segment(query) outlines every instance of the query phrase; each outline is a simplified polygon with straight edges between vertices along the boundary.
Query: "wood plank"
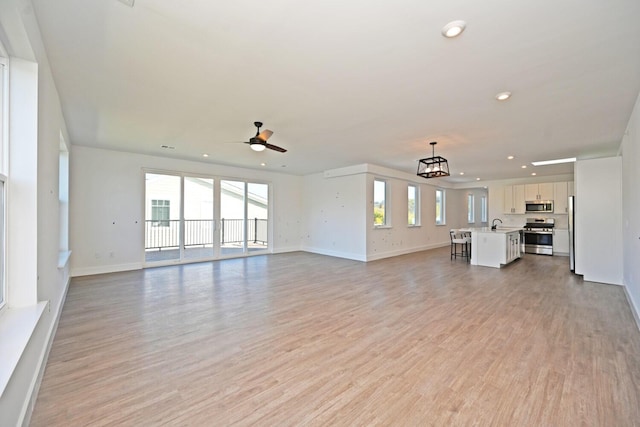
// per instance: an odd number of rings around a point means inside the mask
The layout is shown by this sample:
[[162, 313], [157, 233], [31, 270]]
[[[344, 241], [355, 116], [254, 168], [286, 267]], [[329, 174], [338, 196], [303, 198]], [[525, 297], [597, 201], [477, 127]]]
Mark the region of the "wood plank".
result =
[[627, 425], [640, 425], [640, 337], [622, 287], [586, 282], [568, 272], [568, 258], [529, 255], [503, 269], [472, 266], [461, 260], [449, 261], [449, 247], [365, 263], [305, 253], [271, 255], [76, 278], [72, 280], [31, 422], [32, 426], [107, 425]]

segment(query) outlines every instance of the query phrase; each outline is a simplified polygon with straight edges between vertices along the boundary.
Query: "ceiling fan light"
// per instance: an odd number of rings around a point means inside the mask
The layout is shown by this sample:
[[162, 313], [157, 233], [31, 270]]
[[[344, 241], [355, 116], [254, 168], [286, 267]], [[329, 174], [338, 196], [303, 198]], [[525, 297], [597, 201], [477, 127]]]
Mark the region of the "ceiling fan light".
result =
[[258, 152], [263, 151], [264, 151], [266, 147], [264, 144], [258, 143], [251, 143], [250, 146], [251, 149]]

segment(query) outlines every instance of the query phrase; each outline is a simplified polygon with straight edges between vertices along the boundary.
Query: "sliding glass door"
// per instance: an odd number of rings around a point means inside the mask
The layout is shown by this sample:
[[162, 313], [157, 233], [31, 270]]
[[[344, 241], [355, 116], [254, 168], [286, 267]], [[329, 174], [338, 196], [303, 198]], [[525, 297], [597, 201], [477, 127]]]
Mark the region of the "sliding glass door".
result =
[[146, 173], [145, 178], [145, 262], [175, 261], [181, 258], [180, 250], [181, 234], [181, 177], [173, 175]]
[[210, 178], [203, 178], [184, 176], [184, 258], [192, 260], [195, 259], [211, 259], [214, 255], [214, 231], [215, 227], [214, 214], [214, 180]]
[[[269, 248], [269, 224], [268, 220], [269, 204], [269, 185], [239, 180], [215, 180], [214, 178], [156, 173], [145, 173], [145, 263], [150, 264], [158, 264], [170, 262], [184, 262], [241, 256], [251, 253], [267, 252]], [[215, 194], [219, 196], [217, 204]]]
[[269, 187], [267, 184], [255, 183], [247, 183], [247, 222], [248, 236], [247, 247], [249, 252], [256, 252], [268, 250], [268, 220], [269, 204], [268, 193]]
[[246, 183], [242, 181], [221, 180], [220, 207], [220, 242], [221, 256], [229, 256], [243, 254], [246, 250], [246, 214], [245, 203]]

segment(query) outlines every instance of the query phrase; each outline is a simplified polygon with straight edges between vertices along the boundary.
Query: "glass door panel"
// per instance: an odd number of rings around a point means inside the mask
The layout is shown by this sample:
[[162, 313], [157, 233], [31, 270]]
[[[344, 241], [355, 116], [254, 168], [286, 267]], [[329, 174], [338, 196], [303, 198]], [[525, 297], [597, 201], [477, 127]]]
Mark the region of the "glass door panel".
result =
[[181, 197], [181, 178], [178, 176], [149, 173], [145, 173], [145, 262], [154, 262], [180, 259], [181, 228], [180, 223]]
[[241, 254], [245, 252], [246, 242], [246, 220], [245, 197], [246, 187], [245, 182], [240, 181], [222, 180], [220, 184], [220, 253], [223, 257]]
[[247, 221], [248, 219], [247, 228], [247, 247], [249, 252], [263, 251], [268, 249], [268, 184], [247, 183]]
[[214, 198], [213, 179], [184, 176], [184, 258], [189, 260], [198, 259], [211, 259], [214, 255]]

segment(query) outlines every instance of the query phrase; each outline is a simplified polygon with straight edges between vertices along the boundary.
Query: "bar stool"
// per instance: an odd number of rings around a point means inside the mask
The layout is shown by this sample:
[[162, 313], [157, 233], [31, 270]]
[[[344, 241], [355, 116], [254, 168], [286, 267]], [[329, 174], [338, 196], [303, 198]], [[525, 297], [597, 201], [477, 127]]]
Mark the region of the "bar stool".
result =
[[465, 258], [469, 263], [470, 259], [470, 250], [471, 240], [469, 232], [465, 232], [458, 230], [452, 229], [450, 230], [451, 248], [451, 255], [450, 259], [457, 259], [457, 255]]

